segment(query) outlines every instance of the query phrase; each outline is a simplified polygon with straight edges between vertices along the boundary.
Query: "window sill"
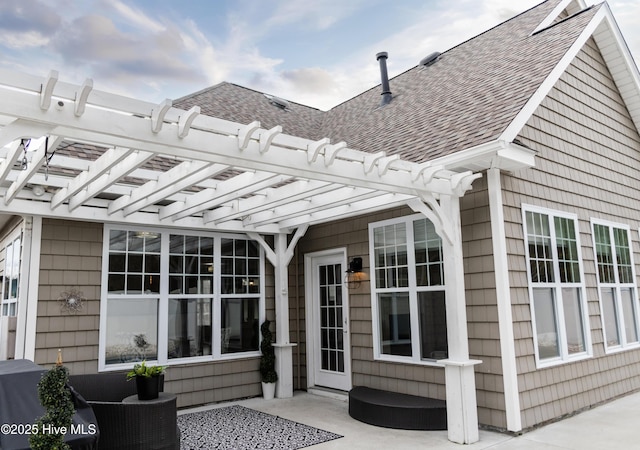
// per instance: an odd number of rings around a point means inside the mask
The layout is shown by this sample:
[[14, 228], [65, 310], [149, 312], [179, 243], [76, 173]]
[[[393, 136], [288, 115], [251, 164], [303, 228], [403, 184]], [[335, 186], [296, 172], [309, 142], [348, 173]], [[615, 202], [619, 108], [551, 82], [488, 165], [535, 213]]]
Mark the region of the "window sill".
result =
[[640, 348], [640, 343], [631, 343], [633, 344], [628, 344], [624, 346], [615, 346], [607, 347], [605, 344], [605, 353], [606, 355], [615, 354], [621, 353], [626, 351], [635, 350]]
[[591, 354], [585, 353], [570, 358], [564, 359], [555, 359], [547, 361], [541, 361], [536, 358], [536, 369], [541, 369], [563, 365], [592, 358], [594, 356]]

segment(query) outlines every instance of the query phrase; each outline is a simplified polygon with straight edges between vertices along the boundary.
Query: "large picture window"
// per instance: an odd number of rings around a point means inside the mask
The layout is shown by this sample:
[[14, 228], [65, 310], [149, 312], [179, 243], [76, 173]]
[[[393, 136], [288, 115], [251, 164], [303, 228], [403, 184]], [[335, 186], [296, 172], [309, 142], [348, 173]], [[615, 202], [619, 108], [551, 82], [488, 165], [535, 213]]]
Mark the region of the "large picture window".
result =
[[558, 212], [528, 207], [524, 207], [524, 218], [532, 316], [534, 327], [534, 338], [537, 360], [540, 365], [548, 365], [590, 355], [590, 350], [587, 315], [576, 217]]
[[159, 231], [122, 229], [106, 226], [105, 263], [101, 320], [101, 368], [114, 367], [145, 359], [165, 363], [210, 360], [259, 354], [259, 333], [258, 326], [264, 315], [263, 254], [258, 243], [242, 237], [213, 234], [201, 235]]
[[431, 362], [446, 358], [448, 354], [445, 304], [442, 242], [432, 223], [421, 215], [417, 215], [369, 225], [372, 278], [375, 354], [377, 358], [402, 361]]
[[632, 256], [630, 246], [629, 229], [622, 226], [596, 221], [592, 222], [594, 246], [596, 257], [601, 309], [606, 348], [610, 350], [622, 349], [639, 345], [638, 307]]

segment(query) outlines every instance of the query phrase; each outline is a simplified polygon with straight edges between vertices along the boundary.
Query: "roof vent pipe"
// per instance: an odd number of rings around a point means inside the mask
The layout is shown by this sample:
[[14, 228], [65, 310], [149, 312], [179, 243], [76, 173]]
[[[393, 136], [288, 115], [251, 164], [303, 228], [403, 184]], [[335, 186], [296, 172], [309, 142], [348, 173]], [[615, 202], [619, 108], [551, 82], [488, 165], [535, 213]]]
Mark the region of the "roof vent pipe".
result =
[[381, 52], [376, 55], [377, 60], [379, 61], [381, 77], [382, 97], [381, 101], [380, 106], [383, 106], [391, 102], [392, 96], [390, 89], [388, 74], [387, 69], [387, 65], [386, 61], [388, 57], [388, 52]]

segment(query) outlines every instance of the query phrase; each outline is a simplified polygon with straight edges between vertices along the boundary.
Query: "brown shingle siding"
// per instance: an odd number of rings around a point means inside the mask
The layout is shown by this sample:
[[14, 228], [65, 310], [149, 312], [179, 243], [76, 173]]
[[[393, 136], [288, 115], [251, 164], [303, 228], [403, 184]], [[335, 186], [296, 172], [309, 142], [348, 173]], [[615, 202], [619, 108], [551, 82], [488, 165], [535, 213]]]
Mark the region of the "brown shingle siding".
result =
[[[504, 196], [506, 217], [515, 226], [506, 228], [510, 261], [519, 260], [524, 262], [524, 248], [515, 242], [523, 242], [521, 204], [528, 203], [576, 214], [578, 219], [593, 358], [543, 369], [536, 368], [533, 353], [533, 338], [525, 266], [512, 264], [512, 268], [518, 268], [519, 277], [512, 276], [512, 299], [519, 385], [523, 424], [525, 428], [598, 403], [637, 388], [640, 377], [640, 349], [611, 354], [605, 353], [596, 278], [590, 219], [599, 218], [629, 225], [633, 231], [640, 223], [640, 202], [637, 195], [640, 184], [640, 138], [594, 43], [590, 41], [578, 55], [519, 135], [520, 140], [537, 151], [536, 168], [530, 171], [521, 171], [503, 184], [509, 192]], [[639, 264], [637, 234], [632, 233], [634, 262]]]

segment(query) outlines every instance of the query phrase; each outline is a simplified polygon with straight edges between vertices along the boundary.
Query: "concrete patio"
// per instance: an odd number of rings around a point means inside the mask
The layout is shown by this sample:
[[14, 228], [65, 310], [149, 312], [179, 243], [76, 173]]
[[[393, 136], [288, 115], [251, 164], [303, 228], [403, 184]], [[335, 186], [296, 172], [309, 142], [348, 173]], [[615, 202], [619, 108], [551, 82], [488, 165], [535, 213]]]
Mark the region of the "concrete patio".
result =
[[[411, 449], [420, 448], [461, 449], [460, 445], [448, 441], [446, 431], [410, 431], [381, 428], [356, 421], [349, 416], [347, 398], [330, 397], [302, 392], [296, 392], [293, 398], [264, 401], [262, 397], [183, 410], [178, 414], [237, 404], [342, 435], [342, 438], [313, 446], [318, 449], [365, 449], [380, 448]], [[517, 437], [481, 429], [479, 442], [468, 446], [473, 449], [509, 450], [514, 449], [532, 450], [549, 449], [593, 449], [616, 448], [622, 449], [637, 448], [640, 437], [640, 429], [637, 424], [640, 407], [640, 392], [610, 402], [555, 423], [550, 424]]]

